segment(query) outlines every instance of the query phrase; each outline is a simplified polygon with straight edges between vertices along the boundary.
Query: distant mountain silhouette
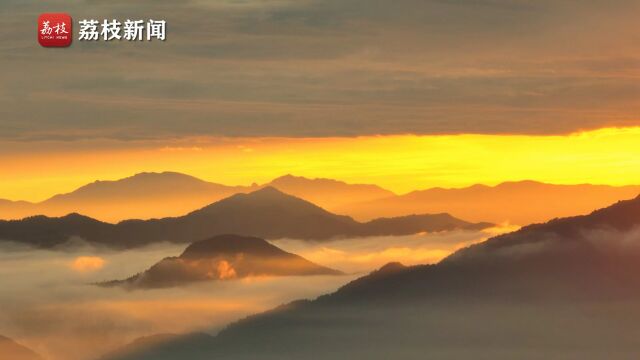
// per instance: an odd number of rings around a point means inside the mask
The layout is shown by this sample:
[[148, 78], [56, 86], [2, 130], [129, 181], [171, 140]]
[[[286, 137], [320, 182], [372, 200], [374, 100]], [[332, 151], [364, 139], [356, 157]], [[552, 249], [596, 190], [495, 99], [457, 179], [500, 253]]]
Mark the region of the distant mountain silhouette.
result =
[[31, 350], [25, 347], [6, 337], [0, 335], [0, 358], [10, 360], [42, 360], [41, 357]]
[[333, 209], [340, 213], [348, 214], [359, 220], [365, 220], [387, 216], [397, 216], [418, 213], [433, 213], [446, 212], [471, 221], [488, 221], [499, 224], [506, 222], [519, 225], [525, 225], [547, 221], [554, 218], [589, 213], [593, 210], [607, 206], [617, 201], [634, 198], [640, 193], [640, 186], [628, 186], [618, 187], [599, 185], [555, 185], [529, 181], [506, 182], [493, 187], [482, 185], [456, 189], [435, 188], [413, 192], [399, 196], [392, 196], [382, 199], [349, 204]]
[[0, 199], [0, 219], [19, 219], [24, 217], [38, 214], [38, 211], [36, 209], [35, 204], [25, 201], [13, 201], [2, 199]]
[[195, 242], [188, 246], [184, 252], [178, 257], [167, 257], [143, 272], [125, 280], [104, 282], [102, 286], [121, 286], [129, 288], [156, 288], [178, 286], [194, 282], [217, 280], [226, 280], [260, 276], [297, 276], [320, 275], [339, 275], [341, 272], [313, 263], [297, 255], [286, 252], [260, 238], [231, 235], [220, 235], [209, 239]]
[[172, 172], [161, 173], [142, 173], [126, 178], [114, 181], [97, 181], [81, 187], [70, 193], [56, 195], [40, 203], [14, 202], [0, 202], [0, 218], [9, 219], [16, 219], [36, 215], [61, 216], [71, 213], [76, 212], [106, 221], [118, 221], [130, 218], [148, 218], [172, 216], [183, 214], [234, 194], [258, 189], [258, 187], [230, 186], [207, 182], [188, 175]]
[[487, 222], [471, 223], [452, 216], [446, 213], [438, 214], [412, 215], [402, 216], [390, 218], [381, 218], [372, 220], [363, 224], [363, 229], [359, 235], [407, 235], [425, 232], [434, 232], [449, 231], [453, 229], [482, 230], [495, 225]]
[[70, 193], [56, 195], [42, 202], [36, 203], [21, 201], [16, 202], [0, 199], [0, 219], [18, 219], [35, 215], [62, 216], [75, 212], [108, 222], [116, 222], [128, 219], [145, 219], [175, 216], [184, 214], [235, 194], [251, 192], [266, 187], [274, 187], [284, 192], [318, 204], [324, 208], [333, 209], [352, 202], [368, 201], [394, 195], [393, 193], [374, 185], [349, 184], [331, 179], [310, 179], [288, 175], [277, 178], [267, 184], [246, 186], [228, 186], [205, 181], [188, 175], [173, 172], [141, 173], [123, 179], [112, 181], [98, 181], [85, 185]]
[[276, 188], [284, 192], [309, 201], [322, 207], [329, 210], [337, 209], [349, 204], [356, 203], [395, 196], [395, 194], [376, 185], [360, 184], [348, 184], [344, 182], [331, 179], [318, 178], [314, 179], [310, 179], [303, 177], [294, 176], [289, 174], [275, 179], [266, 185]]
[[366, 223], [355, 222], [352, 218], [331, 213], [309, 202], [284, 193], [272, 187], [267, 187], [248, 194], [237, 194], [180, 217], [146, 220], [127, 220], [114, 225], [98, 221], [80, 214], [72, 214], [58, 218], [39, 216], [10, 221], [0, 221], [0, 239], [32, 244], [41, 247], [53, 247], [62, 244], [75, 237], [94, 243], [123, 248], [164, 241], [171, 242], [189, 243], [222, 234], [235, 234], [269, 239], [286, 238], [309, 240], [324, 240], [339, 237], [386, 235], [403, 235], [424, 232], [464, 229], [478, 229], [492, 226], [487, 223], [472, 224], [443, 214], [414, 216], [407, 218], [383, 219]]
[[432, 188], [399, 195], [375, 185], [359, 184], [349, 184], [336, 180], [319, 178], [313, 179], [290, 175], [281, 176], [265, 184], [254, 184], [250, 186], [229, 186], [209, 182], [184, 174], [172, 172], [157, 173], [142, 173], [115, 181], [97, 181], [66, 194], [60, 194], [40, 203], [0, 200], [0, 219], [21, 219], [29, 216], [42, 215], [58, 217], [71, 213], [79, 213], [105, 222], [116, 222], [128, 219], [147, 219], [179, 216], [235, 194], [252, 192], [265, 187], [274, 187], [281, 191], [311, 202], [334, 213], [346, 214], [362, 221], [383, 217], [393, 217], [429, 213], [448, 213], [472, 221], [509, 222], [513, 224], [524, 225], [546, 221], [553, 218], [587, 213], [620, 200], [632, 198], [640, 194], [640, 186], [568, 185], [553, 185], [532, 181], [508, 182], [493, 186], [478, 185], [457, 189]]
[[[636, 333], [640, 315], [640, 197], [586, 215], [555, 220], [494, 238], [458, 251], [437, 264], [407, 267], [394, 263], [348, 284], [332, 294], [310, 301], [298, 301], [232, 324], [213, 338], [207, 338], [183, 348], [175, 341], [170, 352], [193, 360], [215, 358], [252, 359], [258, 353], [260, 359], [351, 359], [355, 358], [378, 359], [540, 359], [634, 359], [638, 351]], [[135, 359], [179, 359], [174, 356], [161, 357], [163, 350], [150, 349], [137, 355]], [[117, 357], [108, 360], [126, 360], [134, 358]]]

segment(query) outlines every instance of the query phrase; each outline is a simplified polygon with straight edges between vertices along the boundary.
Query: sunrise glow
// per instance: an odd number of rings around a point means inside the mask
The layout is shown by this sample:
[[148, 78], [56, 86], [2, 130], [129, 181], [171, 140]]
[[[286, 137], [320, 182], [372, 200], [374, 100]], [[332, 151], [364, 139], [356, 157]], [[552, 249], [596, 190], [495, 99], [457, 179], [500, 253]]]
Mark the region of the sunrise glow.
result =
[[83, 149], [81, 144], [42, 144], [46, 151], [33, 152], [27, 149], [20, 150], [20, 154], [1, 155], [0, 162], [13, 171], [4, 174], [0, 197], [15, 200], [42, 200], [57, 193], [68, 192], [97, 179], [110, 180], [126, 177], [142, 171], [178, 171], [214, 182], [232, 185], [268, 182], [274, 178], [289, 173], [300, 176], [332, 178], [353, 183], [374, 183], [399, 193], [432, 187], [459, 187], [479, 183], [491, 185], [504, 181], [530, 179], [549, 183], [566, 184], [585, 183], [619, 185], [640, 183], [640, 127], [610, 128], [556, 136], [508, 135], [430, 135], [369, 136], [350, 138], [201, 138], [159, 143], [154, 142], [106, 143], [97, 149]]

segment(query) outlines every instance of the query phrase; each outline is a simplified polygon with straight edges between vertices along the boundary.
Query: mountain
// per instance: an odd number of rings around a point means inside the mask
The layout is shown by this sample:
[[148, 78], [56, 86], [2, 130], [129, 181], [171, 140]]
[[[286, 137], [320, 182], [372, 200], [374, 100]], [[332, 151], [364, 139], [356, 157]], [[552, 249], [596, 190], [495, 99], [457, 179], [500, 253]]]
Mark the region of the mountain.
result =
[[22, 218], [26, 216], [32, 215], [36, 215], [37, 213], [35, 204], [25, 201], [13, 201], [2, 199], [0, 199], [0, 218], [5, 219], [17, 219]]
[[129, 288], [156, 288], [178, 286], [194, 282], [217, 280], [226, 280], [260, 276], [298, 276], [321, 275], [339, 275], [341, 272], [315, 264], [297, 255], [286, 252], [260, 238], [231, 235], [220, 235], [209, 239], [195, 242], [188, 246], [184, 252], [178, 257], [167, 257], [143, 272], [125, 280], [102, 283], [103, 286], [121, 286]]
[[348, 214], [359, 220], [365, 220], [386, 216], [398, 216], [416, 213], [433, 213], [446, 212], [471, 221], [488, 221], [499, 224], [507, 222], [512, 224], [523, 225], [542, 222], [555, 218], [589, 213], [593, 210], [607, 206], [617, 201], [636, 197], [640, 192], [640, 186], [629, 186], [617, 187], [601, 185], [555, 185], [529, 181], [507, 182], [492, 187], [480, 185], [457, 189], [434, 188], [426, 190], [416, 191], [403, 195], [345, 205], [334, 210], [340, 213]]
[[472, 223], [456, 218], [444, 212], [439, 214], [408, 215], [390, 218], [381, 218], [372, 220], [363, 224], [362, 230], [358, 235], [363, 236], [388, 235], [406, 235], [415, 234], [423, 232], [434, 232], [449, 231], [453, 229], [480, 230], [494, 226], [495, 225], [487, 222]]
[[0, 221], [0, 240], [12, 241], [29, 244], [37, 247], [50, 248], [63, 244], [71, 240], [78, 239], [84, 239], [96, 243], [108, 244], [110, 240], [116, 236], [116, 227], [111, 224], [105, 223], [76, 213], [72, 213], [63, 217], [56, 218], [52, 218], [40, 215], [26, 218], [21, 220]]
[[498, 236], [456, 252], [434, 265], [412, 267], [396, 274], [387, 281], [374, 281], [366, 277], [356, 281], [337, 293], [337, 297], [347, 298], [355, 294], [360, 297], [365, 293], [378, 293], [379, 287], [384, 287], [387, 294], [392, 281], [394, 290], [409, 295], [428, 298], [460, 296], [475, 298], [482, 297], [498, 297], [508, 294], [510, 300], [529, 300], [537, 297], [552, 296], [556, 299], [596, 298], [603, 299], [626, 298], [640, 296], [640, 278], [636, 276], [640, 268], [640, 197], [631, 200], [621, 201], [609, 207], [595, 211], [588, 215], [557, 219], [541, 224], [530, 225], [515, 232]]
[[[341, 288], [334, 293], [311, 300], [302, 300], [242, 320], [229, 326], [217, 335], [183, 347], [176, 342], [169, 346], [170, 353], [194, 360], [212, 358], [252, 359], [258, 354], [260, 359], [390, 359], [582, 359], [629, 359], [637, 356], [637, 325], [640, 320], [640, 215], [640, 196], [585, 215], [560, 219], [524, 228], [460, 250], [437, 264], [407, 267], [397, 264], [390, 264]], [[137, 355], [135, 359], [177, 359], [153, 348]], [[127, 360], [133, 358], [117, 357], [109, 360]]]
[[115, 181], [97, 181], [79, 188], [71, 193], [57, 195], [40, 203], [0, 200], [0, 219], [21, 219], [28, 216], [43, 215], [57, 217], [76, 212], [105, 222], [117, 222], [128, 219], [147, 219], [179, 216], [235, 194], [252, 192], [266, 187], [271, 187], [313, 203], [334, 213], [346, 214], [360, 221], [367, 221], [381, 217], [395, 217], [416, 214], [449, 213], [474, 222], [485, 221], [523, 225], [542, 222], [554, 218], [586, 213], [619, 200], [632, 198], [640, 193], [640, 186], [570, 185], [554, 185], [531, 181], [507, 182], [495, 186], [475, 185], [467, 188], [453, 189], [435, 188], [413, 192], [399, 196], [376, 185], [350, 184], [335, 180], [319, 178], [313, 179], [290, 175], [281, 176], [265, 184], [246, 186], [228, 186], [205, 181], [188, 175], [172, 172], [157, 173], [142, 173]]
[[31, 350], [21, 345], [10, 339], [0, 335], [0, 358], [4, 359], [17, 360], [42, 360], [41, 357]]
[[124, 248], [165, 241], [170, 242], [189, 243], [222, 234], [235, 234], [269, 239], [288, 238], [308, 240], [323, 240], [340, 237], [387, 235], [403, 235], [424, 232], [464, 229], [475, 230], [492, 226], [487, 223], [470, 223], [444, 215], [423, 215], [374, 221], [367, 223], [360, 223], [349, 217], [333, 214], [309, 202], [284, 193], [272, 187], [266, 187], [248, 194], [237, 194], [180, 217], [146, 220], [128, 220], [115, 224], [106, 223], [78, 214], [72, 214], [58, 218], [38, 216], [18, 220], [0, 221], [0, 239], [30, 244], [45, 248], [58, 246], [73, 238], [80, 238], [92, 243]]
[[108, 222], [116, 222], [128, 219], [145, 219], [178, 216], [189, 212], [235, 194], [251, 192], [266, 187], [274, 187], [284, 192], [318, 204], [324, 208], [333, 209], [352, 202], [368, 201], [394, 195], [393, 193], [374, 185], [351, 184], [329, 179], [310, 179], [288, 175], [277, 178], [263, 185], [239, 186], [228, 186], [205, 181], [188, 175], [174, 172], [140, 173], [133, 176], [113, 181], [97, 181], [81, 187], [69, 193], [56, 195], [42, 202], [32, 203], [21, 201], [14, 202], [0, 199], [0, 219], [19, 219], [34, 215], [62, 216], [75, 212]]
[[375, 200], [395, 196], [395, 194], [376, 185], [362, 184], [348, 184], [337, 180], [321, 178], [311, 179], [295, 176], [289, 174], [275, 179], [265, 185], [276, 188], [285, 193], [290, 194], [316, 204], [328, 210], [338, 209], [349, 204]]
[[148, 218], [172, 216], [183, 214], [234, 194], [256, 190], [257, 186], [250, 187], [236, 186], [228, 186], [204, 181], [191, 176], [173, 172], [142, 173], [126, 178], [114, 181], [97, 181], [81, 187], [70, 193], [56, 195], [40, 203], [14, 202], [0, 202], [0, 218], [9, 219], [16, 219], [36, 215], [61, 216], [74, 212], [78, 212], [105, 221], [114, 222], [129, 218]]

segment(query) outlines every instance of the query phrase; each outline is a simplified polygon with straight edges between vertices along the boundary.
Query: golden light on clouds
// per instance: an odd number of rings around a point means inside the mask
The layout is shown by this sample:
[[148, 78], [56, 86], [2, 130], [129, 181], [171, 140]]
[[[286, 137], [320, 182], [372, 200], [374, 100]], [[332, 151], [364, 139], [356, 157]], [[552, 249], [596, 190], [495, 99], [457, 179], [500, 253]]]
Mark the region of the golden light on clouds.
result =
[[219, 263], [217, 268], [219, 276], [220, 279], [224, 280], [228, 279], [232, 279], [236, 277], [236, 272], [232, 265], [228, 262], [223, 260]]
[[457, 187], [480, 183], [492, 185], [505, 181], [529, 179], [558, 184], [590, 183], [620, 185], [640, 183], [640, 127], [610, 128], [559, 136], [509, 135], [438, 135], [422, 136], [408, 135], [343, 138], [194, 138], [175, 140], [172, 144], [152, 142], [130, 142], [87, 144], [51, 143], [41, 144], [35, 152], [25, 148], [18, 148], [0, 156], [4, 171], [0, 198], [34, 200], [40, 200], [57, 193], [70, 191], [89, 182], [127, 177], [142, 171], [178, 171], [211, 181], [226, 184], [264, 183], [284, 174], [291, 173], [299, 176], [332, 178], [355, 183], [374, 183], [400, 193], [434, 186]]
[[72, 261], [69, 265], [72, 270], [83, 273], [87, 272], [91, 272], [99, 270], [105, 265], [105, 260], [100, 257], [96, 256], [79, 256]]

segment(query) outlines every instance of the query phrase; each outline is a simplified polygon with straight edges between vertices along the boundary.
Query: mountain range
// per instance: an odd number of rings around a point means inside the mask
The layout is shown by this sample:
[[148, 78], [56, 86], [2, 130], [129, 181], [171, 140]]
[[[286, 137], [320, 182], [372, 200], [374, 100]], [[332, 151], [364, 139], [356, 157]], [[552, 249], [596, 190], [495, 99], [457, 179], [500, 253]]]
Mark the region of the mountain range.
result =
[[188, 175], [172, 172], [157, 173], [142, 173], [115, 181], [97, 181], [66, 194], [60, 194], [39, 203], [0, 200], [0, 219], [19, 219], [34, 215], [62, 216], [72, 213], [79, 213], [105, 222], [117, 222], [128, 219], [147, 219], [179, 216], [235, 194], [252, 192], [265, 187], [274, 187], [281, 191], [309, 201], [331, 212], [348, 215], [360, 221], [366, 221], [381, 217], [393, 217], [429, 213], [449, 213], [467, 220], [524, 225], [546, 221], [553, 218], [587, 213], [620, 200], [633, 198], [640, 193], [640, 186], [570, 185], [554, 185], [531, 181], [507, 182], [495, 186], [475, 185], [464, 188], [434, 188], [397, 195], [376, 185], [351, 184], [329, 179], [310, 179], [289, 175], [282, 176], [262, 185], [230, 186], [204, 181]]
[[169, 242], [188, 243], [224, 234], [234, 234], [268, 239], [289, 238], [305, 240], [324, 240], [336, 238], [388, 235], [406, 235], [418, 233], [461, 229], [478, 230], [490, 227], [491, 223], [470, 223], [445, 214], [439, 214], [380, 219], [364, 223], [358, 222], [349, 217], [333, 214], [309, 202], [282, 192], [271, 186], [246, 194], [236, 194], [180, 217], [145, 220], [126, 220], [116, 224], [105, 223], [76, 213], [57, 218], [38, 216], [18, 220], [0, 221], [0, 239], [49, 248], [59, 246], [75, 238], [97, 244], [122, 248], [134, 247], [156, 242]]
[[185, 285], [194, 282], [241, 279], [249, 277], [278, 276], [341, 275], [339, 271], [315, 264], [297, 255], [286, 252], [262, 239], [258, 238], [233, 235], [220, 235], [209, 239], [197, 241], [189, 245], [180, 256], [164, 258], [145, 271], [124, 280], [110, 281], [99, 284], [103, 286], [120, 286], [131, 289], [142, 288], [161, 288]]
[[81, 187], [69, 193], [56, 195], [44, 201], [36, 203], [21, 201], [0, 200], [0, 219], [19, 219], [29, 216], [41, 215], [52, 216], [62, 216], [72, 213], [80, 213], [107, 222], [117, 222], [128, 219], [146, 219], [179, 216], [235, 194], [252, 192], [267, 187], [274, 187], [284, 192], [318, 204], [324, 208], [337, 208], [352, 202], [362, 202], [395, 195], [393, 193], [373, 185], [348, 184], [330, 179], [309, 179], [287, 175], [275, 179], [264, 185], [253, 184], [249, 186], [230, 186], [209, 182], [184, 174], [173, 172], [140, 173], [130, 177], [113, 181], [97, 181]]
[[406, 267], [400, 264], [390, 264], [341, 288], [334, 293], [311, 300], [301, 300], [234, 323], [215, 336], [195, 334], [174, 337], [160, 347], [142, 349], [130, 347], [127, 352], [104, 357], [109, 360], [188, 359], [232, 358], [237, 359], [390, 359], [541, 359], [630, 359], [638, 355], [637, 328], [640, 317], [640, 197], [622, 202], [587, 215], [558, 219], [524, 228], [457, 251], [437, 264]]
[[453, 189], [435, 188], [412, 192], [402, 195], [370, 200], [358, 203], [352, 203], [332, 210], [341, 213], [348, 214], [361, 221], [379, 217], [397, 216], [415, 213], [431, 213], [446, 212], [471, 221], [488, 221], [500, 224], [505, 222], [522, 226], [547, 221], [551, 219], [589, 213], [596, 209], [604, 207], [621, 200], [631, 199], [640, 194], [640, 186], [626, 186], [616, 187], [612, 186], [583, 184], [577, 185], [556, 185], [530, 181], [500, 183], [496, 186], [476, 185], [464, 188]]
[[126, 178], [114, 181], [96, 181], [81, 187], [69, 193], [56, 195], [44, 201], [36, 203], [0, 201], [0, 218], [9, 219], [19, 219], [24, 217], [37, 215], [62, 216], [75, 212], [80, 213], [106, 221], [119, 221], [131, 218], [148, 218], [172, 216], [183, 214], [234, 194], [256, 190], [258, 187], [229, 186], [208, 182], [183, 174], [171, 172], [162, 173], [142, 173]]

